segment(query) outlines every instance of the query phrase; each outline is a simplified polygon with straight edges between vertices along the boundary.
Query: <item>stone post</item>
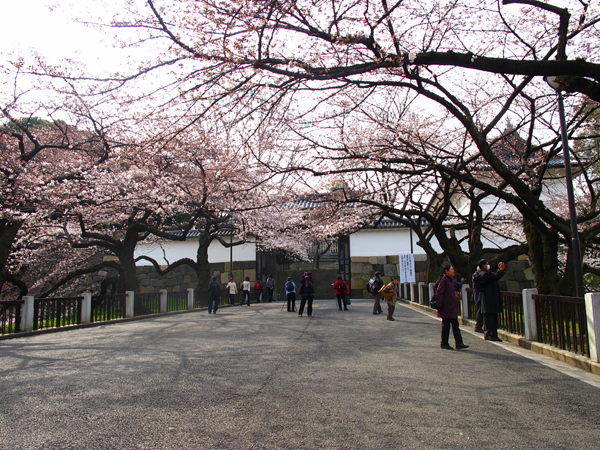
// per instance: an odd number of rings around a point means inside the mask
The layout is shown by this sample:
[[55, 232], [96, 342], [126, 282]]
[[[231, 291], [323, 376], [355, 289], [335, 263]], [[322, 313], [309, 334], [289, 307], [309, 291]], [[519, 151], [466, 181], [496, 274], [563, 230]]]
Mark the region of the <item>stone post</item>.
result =
[[424, 298], [422, 285], [423, 286], [426, 284], [423, 282], [419, 282], [418, 285], [418, 291], [419, 295], [418, 297], [419, 303], [420, 305], [424, 305]]
[[524, 324], [525, 339], [532, 341], [538, 341], [538, 335], [535, 302], [532, 295], [538, 295], [538, 290], [534, 288], [530, 289], [522, 289]]
[[470, 318], [470, 314], [468, 306], [468, 297], [467, 290], [470, 286], [467, 284], [463, 284], [461, 288], [461, 292], [462, 306], [461, 311], [462, 309], [462, 317], [465, 318]]
[[418, 297], [414, 295], [415, 289], [415, 288], [417, 285], [417, 283], [415, 282], [410, 282], [410, 298], [411, 302], [415, 302], [418, 301]]
[[410, 301], [410, 283], [406, 282], [403, 283], [404, 287], [404, 299]]
[[585, 297], [586, 314], [587, 318], [588, 336], [590, 355], [591, 360], [596, 363], [600, 362], [600, 293], [587, 293]]
[[188, 293], [187, 304], [187, 309], [189, 310], [193, 310], [194, 308], [194, 290], [193, 288], [189, 288], [187, 289]]
[[22, 311], [21, 326], [22, 331], [28, 332], [33, 331], [34, 305], [35, 296], [24, 296], [23, 298], [24, 302]]
[[126, 296], [127, 294], [126, 301], [126, 317], [129, 318], [133, 318], [134, 316], [134, 301], [135, 293], [132, 291], [126, 291]]
[[167, 311], [167, 291], [166, 289], [162, 289], [160, 290], [161, 298], [160, 296], [159, 311], [161, 313], [166, 313]]
[[429, 283], [429, 294], [430, 302], [431, 300], [435, 294], [435, 289], [436, 283], [432, 282], [433, 283]]
[[92, 294], [88, 292], [81, 294], [83, 298], [81, 305], [81, 323], [83, 324], [90, 323], [91, 319]]

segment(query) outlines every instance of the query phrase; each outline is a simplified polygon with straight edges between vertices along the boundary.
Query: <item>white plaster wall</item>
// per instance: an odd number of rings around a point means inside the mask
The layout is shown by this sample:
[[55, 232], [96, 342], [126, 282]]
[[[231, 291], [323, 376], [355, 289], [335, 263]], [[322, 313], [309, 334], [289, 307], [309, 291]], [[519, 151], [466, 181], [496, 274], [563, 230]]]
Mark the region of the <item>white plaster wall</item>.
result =
[[[196, 261], [198, 242], [197, 238], [184, 241], [163, 241], [159, 243], [141, 243], [136, 247], [135, 257], [142, 256], [148, 256], [156, 260], [159, 264], [166, 265], [165, 254], [167, 260], [171, 263], [183, 258], [189, 258]], [[223, 247], [219, 241], [213, 241], [209, 247], [208, 252], [209, 263], [213, 263], [230, 262], [230, 249]], [[256, 261], [256, 245], [253, 243], [248, 243], [233, 247], [233, 261]], [[148, 261], [142, 260], [137, 263], [138, 266], [151, 265]]]
[[[407, 254], [411, 253], [410, 238], [410, 230], [406, 229], [384, 229], [382, 230], [362, 230], [354, 234], [350, 235], [350, 253], [351, 257], [359, 256], [381, 256]], [[413, 232], [413, 254], [425, 254], [424, 250], [416, 244], [417, 240], [417, 236]], [[432, 244], [435, 249], [441, 252], [441, 249], [434, 237]]]

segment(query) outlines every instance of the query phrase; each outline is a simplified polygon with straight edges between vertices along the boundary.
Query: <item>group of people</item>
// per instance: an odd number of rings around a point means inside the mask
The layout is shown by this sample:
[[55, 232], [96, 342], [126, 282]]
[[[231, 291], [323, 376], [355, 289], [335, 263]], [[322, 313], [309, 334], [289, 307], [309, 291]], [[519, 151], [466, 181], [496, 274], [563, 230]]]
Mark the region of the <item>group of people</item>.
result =
[[[504, 274], [505, 264], [500, 262], [496, 273], [491, 272], [489, 262], [483, 258], [478, 264], [477, 270], [472, 276], [474, 300], [477, 306], [477, 313], [475, 331], [485, 333], [485, 340], [501, 342], [498, 336], [498, 315], [501, 311], [500, 289], [498, 283]], [[438, 308], [437, 315], [442, 319], [441, 342], [441, 349], [453, 350], [449, 343], [450, 328], [452, 328], [456, 349], [465, 349], [469, 347], [463, 341], [458, 322], [458, 293], [464, 279], [457, 275], [453, 266], [445, 265], [434, 290]], [[296, 312], [296, 293], [302, 297], [298, 313], [299, 318], [303, 315], [306, 306], [307, 316], [312, 317], [315, 290], [312, 272], [306, 271], [296, 284], [291, 277], [287, 278], [285, 285], [288, 312]], [[374, 296], [373, 314], [378, 315], [382, 313], [381, 301], [382, 297], [387, 303], [387, 321], [394, 321], [393, 315], [398, 298], [397, 293], [398, 277], [393, 278], [389, 284], [384, 285], [380, 272], [376, 272], [374, 277], [369, 281], [367, 288]], [[348, 310], [347, 295], [350, 289], [340, 274], [333, 285], [339, 310]], [[208, 287], [209, 295], [208, 313], [216, 314], [221, 292], [217, 277], [213, 277]], [[250, 304], [250, 281], [247, 276], [242, 285], [242, 297], [241, 306]], [[272, 302], [275, 283], [274, 277], [270, 274], [266, 281], [269, 302]], [[227, 285], [231, 305], [233, 306], [237, 287], [232, 277]], [[256, 301], [260, 303], [262, 288], [258, 280], [255, 285], [256, 293]]]
[[[478, 264], [478, 270], [472, 275], [474, 300], [478, 307], [475, 331], [485, 333], [485, 340], [501, 342], [498, 336], [498, 315], [501, 311], [500, 290], [498, 282], [504, 274], [505, 264], [500, 261], [498, 272], [492, 273], [488, 260], [482, 259]], [[449, 343], [450, 328], [452, 328], [456, 349], [465, 349], [469, 347], [463, 341], [458, 322], [458, 295], [464, 279], [456, 274], [454, 267], [450, 265], [445, 265], [435, 288], [435, 294], [438, 308], [437, 315], [442, 319], [441, 342], [441, 349], [453, 350]], [[374, 277], [369, 281], [367, 288], [374, 296], [373, 315], [382, 314], [381, 301], [382, 297], [388, 304], [387, 320], [394, 321], [393, 315], [397, 298], [397, 292], [398, 278], [394, 278], [389, 284], [384, 286], [380, 272], [376, 272]]]
[[[485, 340], [501, 342], [498, 336], [498, 315], [501, 311], [500, 289], [498, 282], [504, 275], [505, 264], [500, 261], [497, 273], [492, 273], [488, 260], [483, 259], [479, 261], [477, 271], [472, 275], [474, 300], [478, 307], [475, 331], [485, 333]], [[455, 280], [455, 268], [447, 264], [443, 269], [442, 274], [436, 286], [436, 298], [438, 305], [438, 317], [442, 318], [441, 349], [453, 349], [449, 343], [449, 336], [450, 326], [452, 328], [456, 349], [465, 349], [470, 346], [464, 344], [458, 322], [458, 299], [456, 285], [462, 283]]]
[[[300, 318], [303, 314], [306, 307], [307, 316], [312, 317], [314, 294], [315, 294], [314, 279], [311, 272], [305, 271], [303, 275], [298, 281], [298, 285], [288, 276], [285, 286], [288, 312], [296, 312], [296, 294], [298, 293], [301, 297], [300, 307], [297, 314]], [[340, 274], [332, 285], [335, 293], [339, 309], [348, 311], [348, 304], [347, 295], [349, 292], [348, 284], [343, 280]], [[216, 314], [218, 307], [221, 294], [221, 288], [216, 276], [214, 276], [208, 286], [209, 296], [208, 314]], [[248, 276], [242, 283], [242, 298], [240, 306], [246, 304], [250, 307], [250, 294], [251, 284]], [[235, 305], [234, 304], [235, 297], [238, 293], [237, 285], [232, 277], [226, 286], [231, 306]], [[273, 302], [273, 293], [275, 285], [275, 280], [271, 274], [266, 281], [269, 302]], [[262, 289], [260, 281], [257, 281], [255, 285], [257, 303], [261, 302]]]
[[[209, 300], [208, 313], [216, 314], [220, 302], [221, 292], [221, 286], [216, 276], [213, 276], [208, 286]], [[250, 278], [246, 277], [241, 286], [242, 290], [242, 299], [240, 305], [241, 307], [245, 303], [250, 307], [250, 295], [251, 287]], [[238, 293], [238, 288], [232, 276], [230, 277], [229, 282], [226, 286], [226, 288], [229, 298], [230, 305], [234, 307], [235, 298]], [[266, 285], [268, 297], [268, 302], [272, 302], [275, 285], [275, 280], [271, 274], [270, 274], [266, 281]], [[261, 303], [263, 290], [262, 285], [260, 281], [256, 281], [255, 286], [255, 299], [257, 303]]]

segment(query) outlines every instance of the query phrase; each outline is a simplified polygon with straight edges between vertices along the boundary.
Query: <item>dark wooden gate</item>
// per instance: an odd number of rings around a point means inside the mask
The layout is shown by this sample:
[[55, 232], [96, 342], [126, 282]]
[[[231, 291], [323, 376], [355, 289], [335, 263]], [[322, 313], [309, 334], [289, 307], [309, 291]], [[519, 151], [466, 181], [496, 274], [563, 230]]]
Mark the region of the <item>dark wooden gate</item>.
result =
[[343, 278], [347, 283], [350, 290], [352, 290], [351, 281], [351, 271], [350, 248], [350, 243], [349, 236], [343, 236], [338, 239], [339, 271]]

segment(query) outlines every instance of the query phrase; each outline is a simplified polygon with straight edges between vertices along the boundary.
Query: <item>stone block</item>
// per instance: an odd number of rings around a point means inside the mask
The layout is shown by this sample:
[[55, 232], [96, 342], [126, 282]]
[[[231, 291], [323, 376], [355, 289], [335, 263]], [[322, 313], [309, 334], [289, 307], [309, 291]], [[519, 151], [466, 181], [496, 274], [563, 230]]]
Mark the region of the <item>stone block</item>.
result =
[[213, 271], [213, 272], [212, 276], [216, 276], [218, 280], [219, 276], [220, 278], [221, 272], [217, 271]]
[[522, 271], [530, 267], [529, 261], [509, 261], [507, 269], [510, 271]]
[[351, 273], [354, 274], [360, 274], [364, 273], [363, 264], [364, 263], [358, 262], [351, 262]]
[[397, 268], [397, 266], [393, 264], [385, 264], [383, 267], [383, 271], [382, 271], [384, 276], [389, 276], [393, 277], [398, 275]]
[[519, 272], [514, 272], [514, 280], [520, 282], [525, 282], [529, 281], [523, 271], [517, 271]]
[[182, 287], [179, 285], [177, 285], [173, 287], [172, 291], [174, 292], [178, 292], [182, 290]]
[[141, 279], [139, 283], [140, 285], [141, 286], [149, 286], [150, 284], [150, 280], [146, 279], [142, 280]]
[[392, 264], [399, 264], [399, 255], [393, 255], [389, 256], [389, 263]]
[[385, 285], [389, 284], [392, 280], [392, 277], [388, 276], [382, 276], [381, 278], [384, 284]]
[[221, 284], [227, 284], [229, 281], [229, 274], [227, 273], [221, 273], [220, 276], [220, 280]]
[[521, 254], [523, 255], [519, 255], [517, 259], [520, 261], [529, 261], [529, 256], [526, 254]]
[[519, 282], [515, 281], [506, 281], [506, 290], [510, 292], [521, 292], [521, 286]]
[[359, 274], [353, 273], [351, 277], [351, 285], [353, 289], [353, 290], [358, 289], [364, 289], [371, 276], [370, 274]]
[[143, 273], [139, 273], [141, 274], [138, 274], [138, 279], [140, 280], [147, 279], [148, 277], [148, 275]]
[[184, 276], [183, 279], [183, 284], [189, 284], [191, 281], [191, 277], [189, 276]]
[[150, 282], [150, 286], [157, 287], [159, 286], [159, 280], [157, 279], [151, 279], [149, 280]]
[[225, 262], [224, 265], [224, 272], [228, 273], [231, 272], [231, 264], [229, 262]]
[[106, 277], [107, 275], [107, 271], [102, 270], [98, 272], [98, 275], [102, 277]]
[[414, 253], [413, 258], [415, 262], [420, 261], [420, 262], [427, 261], [427, 255], [425, 254], [415, 254]]
[[502, 277], [502, 281], [506, 282], [509, 281], [515, 281], [515, 276], [514, 276], [516, 272], [512, 272], [508, 271], [510, 272], [506, 272], [504, 276]]
[[368, 261], [367, 262], [371, 264], [377, 264], [378, 262], [377, 257], [368, 257]]
[[523, 273], [524, 275], [528, 281], [535, 281], [535, 278], [531, 267], [528, 268], [523, 271]]
[[359, 263], [368, 262], [368, 257], [351, 257], [351, 262], [354, 263]]
[[377, 264], [380, 265], [384, 265], [388, 263], [387, 257], [385, 256], [378, 256], [377, 259]]
[[153, 287], [149, 286], [150, 287], [145, 288], [145, 292], [148, 293], [154, 293], [159, 291]]
[[254, 269], [247, 269], [243, 271], [244, 281], [247, 276], [249, 278], [251, 283], [254, 283], [256, 280], [256, 270]]
[[233, 273], [234, 281], [238, 284], [238, 288], [243, 279], [244, 271], [242, 270], [234, 270]]

